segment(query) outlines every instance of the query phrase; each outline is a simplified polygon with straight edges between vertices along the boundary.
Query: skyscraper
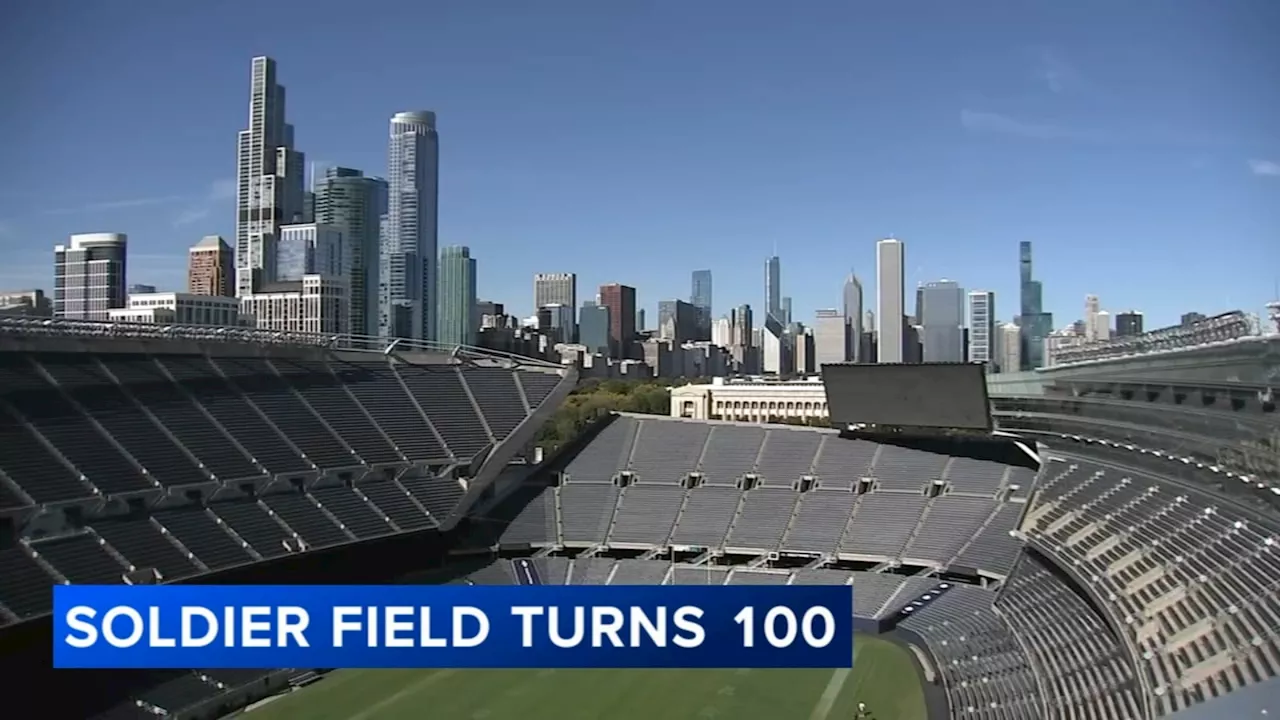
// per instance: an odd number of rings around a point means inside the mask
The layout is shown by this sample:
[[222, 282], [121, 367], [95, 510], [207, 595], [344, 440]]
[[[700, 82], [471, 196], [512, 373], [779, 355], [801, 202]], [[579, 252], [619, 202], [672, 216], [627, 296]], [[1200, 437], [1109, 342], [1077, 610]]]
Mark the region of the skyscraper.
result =
[[610, 346], [610, 314], [608, 306], [598, 305], [591, 300], [583, 303], [580, 313], [578, 327], [580, 342], [591, 354], [608, 354]]
[[1085, 330], [1084, 337], [1085, 341], [1090, 342], [1096, 341], [1100, 339], [1097, 334], [1097, 317], [1100, 310], [1100, 304], [1098, 296], [1094, 295], [1086, 295], [1085, 300], [1084, 326]]
[[341, 232], [347, 254], [351, 299], [350, 321], [352, 335], [378, 335], [379, 318], [380, 218], [387, 213], [388, 191], [387, 182], [379, 178], [365, 177], [360, 170], [341, 167], [329, 167], [314, 188], [314, 222], [330, 226]]
[[694, 339], [701, 340], [710, 340], [712, 319], [712, 274], [710, 270], [697, 270], [692, 272], [692, 284], [690, 301], [698, 310], [698, 319], [697, 332]]
[[476, 260], [470, 257], [469, 248], [464, 246], [450, 246], [442, 249], [440, 253], [438, 278], [439, 286], [437, 294], [439, 305], [437, 318], [439, 323], [438, 341], [450, 345], [475, 345], [476, 324], [473, 316], [476, 306]]
[[905, 318], [904, 303], [904, 282], [905, 251], [904, 242], [891, 238], [877, 242], [877, 308], [875, 312], [877, 331], [878, 363], [903, 363]]
[[861, 338], [863, 334], [863, 290], [861, 282], [854, 273], [850, 272], [845, 281], [842, 292], [842, 314], [849, 326], [847, 334], [849, 346], [845, 357], [845, 361], [860, 362], [864, 361], [861, 351]]
[[[1041, 283], [1033, 279], [1032, 264], [1032, 244], [1028, 241], [1021, 241], [1019, 248], [1020, 272], [1020, 312], [1018, 324], [1020, 328], [1019, 339], [1021, 344], [1020, 361], [1022, 370], [1029, 370], [1044, 366], [1044, 341], [1052, 330], [1053, 321], [1052, 314], [1043, 312]], [[1011, 372], [1013, 368], [1004, 368]]]
[[[577, 308], [576, 273], [539, 273], [534, 275], [534, 311], [552, 304], [558, 304], [570, 308]], [[575, 342], [577, 337], [576, 326], [576, 320], [573, 320], [565, 342]]]
[[998, 342], [996, 335], [996, 318], [995, 295], [993, 291], [977, 290], [968, 293], [968, 320], [969, 328], [968, 361], [991, 365], [997, 362]]
[[917, 319], [922, 327], [923, 362], [965, 362], [964, 341], [965, 299], [964, 290], [954, 281], [942, 280], [925, 283], [923, 287], [924, 309], [923, 317]]
[[636, 333], [636, 307], [635, 288], [615, 283], [599, 286], [600, 304], [609, 308], [610, 324], [610, 355], [616, 359], [628, 359]]
[[765, 273], [766, 315], [771, 315], [776, 318], [782, 323], [782, 304], [780, 272], [780, 258], [775, 255], [766, 259]]
[[438, 142], [435, 113], [427, 111], [399, 112], [390, 121], [388, 155], [388, 212], [381, 256], [380, 281], [382, 289], [379, 334], [385, 337], [401, 337], [430, 340], [436, 339], [438, 164]]
[[778, 319], [785, 326], [790, 325], [792, 321], [792, 298], [789, 296], [784, 296], [781, 300], [781, 313]]
[[70, 236], [68, 245], [55, 245], [55, 286], [53, 304], [53, 317], [91, 321], [108, 321], [110, 309], [126, 307], [127, 235], [118, 233], [90, 233]]
[[660, 301], [658, 309], [658, 338], [682, 343], [699, 339], [701, 316], [701, 311], [697, 306], [677, 299]]
[[254, 57], [251, 66], [251, 96], [248, 128], [239, 132], [237, 140], [237, 182], [235, 256], [237, 297], [250, 294], [258, 284], [275, 280], [273, 265], [276, 257], [275, 246], [279, 225], [304, 221], [304, 154], [294, 151], [294, 128], [285, 122], [285, 88], [276, 82], [276, 62], [269, 57]]
[[349, 282], [347, 257], [343, 235], [336, 229], [323, 224], [308, 223], [280, 226], [276, 245], [277, 257], [275, 264], [277, 281], [301, 281], [305, 275], [318, 275], [330, 278], [340, 278]]
[[1022, 365], [1021, 356], [1022, 343], [1020, 339], [1021, 331], [1020, 327], [1011, 323], [998, 325], [996, 335], [997, 339], [996, 362], [1001, 372], [1017, 372]]
[[851, 325], [846, 317], [841, 314], [839, 310], [831, 309], [820, 309], [816, 313], [813, 338], [815, 371], [820, 369], [822, 365], [845, 362], [850, 350], [850, 340], [849, 336]]
[[1117, 337], [1127, 337], [1144, 334], [1144, 318], [1143, 313], [1134, 310], [1118, 313], [1115, 317], [1115, 333]]
[[217, 235], [210, 235], [203, 238], [189, 249], [187, 293], [210, 296], [235, 296], [234, 252], [222, 237]]

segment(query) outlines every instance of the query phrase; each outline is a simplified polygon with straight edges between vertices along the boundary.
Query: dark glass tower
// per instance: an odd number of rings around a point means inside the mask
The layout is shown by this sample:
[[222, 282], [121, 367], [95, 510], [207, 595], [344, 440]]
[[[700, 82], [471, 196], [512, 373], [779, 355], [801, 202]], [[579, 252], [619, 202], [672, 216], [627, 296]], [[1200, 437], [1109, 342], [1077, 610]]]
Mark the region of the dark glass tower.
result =
[[1044, 341], [1052, 331], [1052, 314], [1043, 311], [1041, 282], [1033, 279], [1032, 266], [1032, 247], [1030, 241], [1022, 241], [1020, 245], [1020, 298], [1021, 354], [1022, 370], [1029, 370], [1044, 366]]

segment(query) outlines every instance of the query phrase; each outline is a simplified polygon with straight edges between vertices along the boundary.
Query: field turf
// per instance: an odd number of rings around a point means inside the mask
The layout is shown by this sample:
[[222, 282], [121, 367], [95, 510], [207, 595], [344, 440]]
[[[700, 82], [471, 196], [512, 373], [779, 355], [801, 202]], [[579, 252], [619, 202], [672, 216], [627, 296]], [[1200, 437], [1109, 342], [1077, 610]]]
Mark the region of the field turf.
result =
[[855, 641], [854, 670], [524, 670], [520, 671], [440, 670], [338, 670], [317, 683], [261, 705], [246, 713], [248, 720], [416, 720], [435, 717], [453, 720], [711, 720], [848, 720], [856, 714], [857, 701], [864, 702], [877, 720], [927, 720], [921, 683], [907, 650], [875, 637], [859, 636]]

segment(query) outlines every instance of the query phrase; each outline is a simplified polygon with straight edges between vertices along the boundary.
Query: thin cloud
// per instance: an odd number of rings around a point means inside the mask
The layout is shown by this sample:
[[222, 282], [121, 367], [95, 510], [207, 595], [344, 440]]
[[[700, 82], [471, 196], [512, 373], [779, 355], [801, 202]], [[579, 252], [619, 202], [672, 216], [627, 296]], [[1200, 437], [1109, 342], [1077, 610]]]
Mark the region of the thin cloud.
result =
[[1080, 84], [1080, 73], [1060, 53], [1048, 48], [1042, 48], [1037, 52], [1036, 65], [1036, 73], [1039, 78], [1049, 90], [1055, 94], [1062, 94], [1069, 91]]
[[1000, 134], [1040, 140], [1099, 140], [1101, 136], [1093, 132], [1043, 122], [1031, 121], [994, 113], [965, 109], [960, 112], [960, 124], [968, 131], [978, 133]]
[[201, 221], [210, 216], [214, 208], [227, 202], [235, 197], [237, 192], [237, 184], [234, 178], [216, 180], [211, 184], [203, 195], [193, 200], [190, 206], [183, 210], [174, 217], [172, 224], [175, 228], [187, 226]]
[[174, 227], [180, 227], [192, 224], [208, 217], [211, 212], [210, 208], [205, 207], [203, 208], [190, 208], [179, 213], [174, 219], [172, 223]]
[[50, 209], [42, 212], [47, 215], [71, 215], [131, 208], [169, 204], [183, 200], [182, 196], [156, 196], [149, 197], [90, 203], [75, 207]]
[[1269, 177], [1280, 177], [1280, 163], [1274, 161], [1258, 159], [1254, 159], [1247, 162], [1250, 170], [1254, 175]]

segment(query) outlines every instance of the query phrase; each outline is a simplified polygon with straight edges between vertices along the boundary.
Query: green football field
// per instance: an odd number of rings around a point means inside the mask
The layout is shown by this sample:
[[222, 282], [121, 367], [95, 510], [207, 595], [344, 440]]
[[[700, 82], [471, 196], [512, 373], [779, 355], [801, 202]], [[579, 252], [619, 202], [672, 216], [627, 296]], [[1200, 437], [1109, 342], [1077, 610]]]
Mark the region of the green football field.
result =
[[247, 710], [248, 720], [427, 720], [438, 718], [453, 720], [704, 720], [817, 720], [854, 718], [858, 701], [864, 702], [877, 720], [926, 720], [925, 703], [919, 677], [907, 650], [875, 637], [857, 636], [853, 670], [549, 670], [534, 671], [428, 670], [338, 670], [315, 684]]

